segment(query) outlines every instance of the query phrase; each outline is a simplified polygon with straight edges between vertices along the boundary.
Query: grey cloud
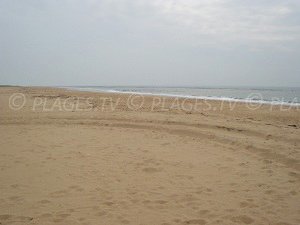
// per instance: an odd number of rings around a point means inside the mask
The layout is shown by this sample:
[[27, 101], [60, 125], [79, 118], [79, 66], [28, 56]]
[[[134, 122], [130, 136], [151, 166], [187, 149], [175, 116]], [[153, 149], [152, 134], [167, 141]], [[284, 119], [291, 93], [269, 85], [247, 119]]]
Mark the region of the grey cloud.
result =
[[0, 45], [0, 83], [44, 85], [210, 85], [300, 86], [299, 44], [300, 36], [300, 2], [295, 0], [254, 1], [218, 0], [90, 0], [33, 1], [1, 0], [0, 5], [0, 26], [1, 30]]

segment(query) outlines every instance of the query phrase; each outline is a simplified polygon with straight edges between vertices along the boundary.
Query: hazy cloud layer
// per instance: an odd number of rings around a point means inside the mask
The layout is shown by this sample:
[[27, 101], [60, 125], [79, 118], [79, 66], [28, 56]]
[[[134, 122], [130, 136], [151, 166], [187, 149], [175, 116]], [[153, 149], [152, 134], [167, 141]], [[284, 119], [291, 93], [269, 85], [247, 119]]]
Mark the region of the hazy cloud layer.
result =
[[25, 1], [9, 0], [0, 0], [0, 84], [63, 85], [200, 85], [300, 86], [300, 4], [299, 0], [239, 0], [104, 0], [88, 0], [84, 1], [74, 0], [29, 0]]

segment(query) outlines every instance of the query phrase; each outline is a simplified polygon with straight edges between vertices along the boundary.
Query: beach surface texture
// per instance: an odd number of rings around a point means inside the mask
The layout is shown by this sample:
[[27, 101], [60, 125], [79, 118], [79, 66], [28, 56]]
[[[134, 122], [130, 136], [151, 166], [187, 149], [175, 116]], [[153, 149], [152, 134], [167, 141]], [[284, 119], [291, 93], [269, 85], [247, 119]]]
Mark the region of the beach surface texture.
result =
[[34, 87], [0, 87], [0, 225], [12, 224], [111, 225], [124, 224], [141, 225], [204, 224], [237, 225], [247, 224], [276, 225], [300, 225], [300, 108], [211, 101], [125, 94], [83, 92], [56, 88]]

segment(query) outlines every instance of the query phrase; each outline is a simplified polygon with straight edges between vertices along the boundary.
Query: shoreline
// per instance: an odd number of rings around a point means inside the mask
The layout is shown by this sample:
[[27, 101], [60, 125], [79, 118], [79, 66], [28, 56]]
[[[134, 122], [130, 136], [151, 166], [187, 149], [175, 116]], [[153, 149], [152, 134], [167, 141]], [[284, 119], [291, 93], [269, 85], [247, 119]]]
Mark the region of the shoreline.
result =
[[[300, 109], [300, 103], [299, 103], [280, 101], [257, 100], [247, 99], [236, 98], [224, 97], [200, 96], [185, 95], [165, 94], [161, 93], [161, 94], [142, 92], [119, 91], [115, 90], [99, 90], [91, 88], [87, 88], [65, 87], [58, 87], [60, 88], [64, 88], [70, 90], [87, 92], [98, 93], [108, 93], [125, 94], [150, 96], [165, 97], [175, 98], [188, 99], [194, 100], [195, 99], [202, 100], [207, 101], [205, 100], [212, 101], [220, 101], [233, 102], [249, 104], [271, 105], [278, 106], [286, 106], [295, 107]], [[254, 94], [258, 94], [260, 93], [256, 93]]]

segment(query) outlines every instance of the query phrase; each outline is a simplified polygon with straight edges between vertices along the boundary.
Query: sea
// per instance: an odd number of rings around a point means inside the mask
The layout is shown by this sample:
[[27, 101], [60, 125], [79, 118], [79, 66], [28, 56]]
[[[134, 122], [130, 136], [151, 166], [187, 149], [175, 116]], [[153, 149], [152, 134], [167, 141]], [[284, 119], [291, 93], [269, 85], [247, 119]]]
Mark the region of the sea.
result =
[[66, 86], [62, 88], [84, 91], [103, 92], [117, 93], [121, 93], [138, 94], [144, 95], [165, 96], [176, 97], [200, 99], [229, 101], [244, 102], [251, 102], [263, 104], [276, 104], [296, 106], [300, 106], [300, 87], [230, 87], [174, 87], [130, 86]]

